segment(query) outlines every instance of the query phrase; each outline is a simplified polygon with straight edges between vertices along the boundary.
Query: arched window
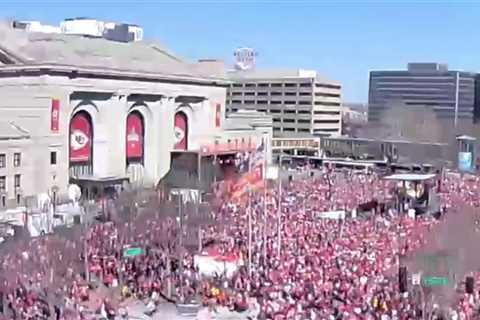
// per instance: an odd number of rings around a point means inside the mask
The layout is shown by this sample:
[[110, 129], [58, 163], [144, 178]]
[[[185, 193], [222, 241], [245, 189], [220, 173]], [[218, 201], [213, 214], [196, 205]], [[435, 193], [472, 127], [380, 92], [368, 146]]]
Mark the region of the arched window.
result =
[[70, 122], [70, 135], [69, 146], [70, 154], [69, 158], [71, 163], [78, 163], [83, 164], [92, 162], [93, 132], [92, 121], [90, 115], [84, 111], [80, 111], [73, 116]]
[[137, 162], [143, 162], [144, 152], [144, 135], [145, 131], [144, 126], [144, 119], [140, 112], [136, 111], [132, 111], [127, 117], [126, 128], [126, 154], [127, 164]]
[[189, 132], [188, 119], [185, 113], [181, 111], [175, 114], [174, 125], [175, 143], [175, 147], [173, 147], [177, 150], [187, 150], [188, 148], [188, 134]]

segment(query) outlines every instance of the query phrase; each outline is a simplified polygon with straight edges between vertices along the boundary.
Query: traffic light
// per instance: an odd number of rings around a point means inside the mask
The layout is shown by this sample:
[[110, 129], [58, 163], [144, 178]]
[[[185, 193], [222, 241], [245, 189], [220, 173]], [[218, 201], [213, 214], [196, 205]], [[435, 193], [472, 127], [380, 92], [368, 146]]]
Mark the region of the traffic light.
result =
[[466, 283], [465, 287], [466, 293], [471, 294], [475, 293], [474, 292], [474, 278], [470, 276], [466, 277]]
[[399, 289], [400, 293], [404, 293], [408, 291], [407, 278], [407, 269], [405, 266], [401, 266], [399, 269]]

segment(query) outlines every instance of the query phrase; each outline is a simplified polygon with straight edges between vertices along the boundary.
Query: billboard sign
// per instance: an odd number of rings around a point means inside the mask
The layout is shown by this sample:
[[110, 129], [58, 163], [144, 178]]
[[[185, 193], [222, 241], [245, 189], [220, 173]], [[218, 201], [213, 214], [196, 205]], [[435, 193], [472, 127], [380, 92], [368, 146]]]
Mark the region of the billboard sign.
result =
[[467, 171], [467, 172], [472, 170], [472, 153], [470, 152], [459, 152], [458, 155], [458, 169], [461, 171]]
[[188, 146], [188, 120], [186, 115], [182, 112], [177, 112], [175, 115], [174, 124], [175, 146], [174, 148], [177, 150], [187, 150]]
[[127, 118], [126, 131], [126, 153], [127, 159], [140, 159], [143, 157], [144, 137], [144, 128], [142, 116], [139, 113], [135, 112], [129, 114]]
[[243, 47], [236, 49], [234, 53], [235, 59], [235, 69], [240, 70], [247, 70], [254, 69], [255, 65], [255, 59], [258, 54], [257, 53], [253, 48]]
[[77, 113], [72, 119], [70, 125], [70, 162], [87, 162], [91, 160], [92, 143], [92, 139], [93, 135], [91, 122], [87, 114], [83, 113]]
[[57, 99], [52, 99], [51, 104], [51, 131], [53, 132], [57, 132], [59, 131], [59, 127], [60, 101]]

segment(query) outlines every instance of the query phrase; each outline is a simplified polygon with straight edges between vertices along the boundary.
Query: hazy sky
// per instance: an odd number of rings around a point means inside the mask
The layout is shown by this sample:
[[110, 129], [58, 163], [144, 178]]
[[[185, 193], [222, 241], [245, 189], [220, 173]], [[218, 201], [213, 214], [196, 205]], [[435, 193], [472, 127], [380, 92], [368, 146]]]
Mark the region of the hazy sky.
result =
[[363, 1], [263, 0], [213, 0], [209, 1], [155, 0], [46, 0], [0, 0], [0, 13], [7, 18], [25, 19], [57, 24], [65, 18], [78, 16], [140, 24], [144, 29], [146, 38], [159, 40], [180, 56], [190, 59], [207, 58], [221, 58], [231, 65], [233, 58], [233, 50], [240, 46], [250, 46], [258, 50], [257, 68], [304, 68], [315, 69], [325, 76], [336, 80], [343, 84], [344, 101], [366, 102], [368, 94], [368, 70], [405, 68], [407, 61], [435, 61], [448, 63], [451, 68], [480, 72], [480, 43], [478, 33], [480, 6], [473, 1], [388, 1]]

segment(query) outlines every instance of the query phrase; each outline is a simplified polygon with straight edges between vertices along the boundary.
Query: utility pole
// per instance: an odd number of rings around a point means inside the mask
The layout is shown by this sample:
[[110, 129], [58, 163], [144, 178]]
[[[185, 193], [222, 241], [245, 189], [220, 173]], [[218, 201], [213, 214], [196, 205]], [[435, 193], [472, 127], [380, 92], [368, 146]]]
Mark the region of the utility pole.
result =
[[282, 193], [282, 178], [280, 174], [280, 171], [281, 167], [279, 167], [278, 182], [278, 190], [277, 211], [277, 250], [278, 250], [277, 254], [278, 258], [280, 258], [281, 252], [281, 233], [282, 227], [281, 223]]
[[90, 282], [89, 266], [88, 259], [88, 239], [87, 241], [88, 236], [88, 232], [89, 228], [88, 229], [90, 212], [88, 201], [86, 207], [84, 204], [84, 211], [85, 209], [84, 218], [85, 218], [84, 225], [85, 229], [84, 232], [85, 236], [84, 243], [84, 258], [85, 276], [87, 283]]
[[251, 190], [249, 190], [248, 193], [248, 204], [247, 208], [248, 220], [248, 271], [250, 277], [252, 273], [252, 218], [251, 197]]
[[[180, 288], [181, 296], [183, 299], [183, 252], [184, 222], [183, 203], [183, 199], [182, 194], [179, 190], [178, 197], [178, 210], [180, 227], [179, 242], [179, 262], [178, 266], [179, 268]], [[184, 302], [183, 300], [182, 303]]]

